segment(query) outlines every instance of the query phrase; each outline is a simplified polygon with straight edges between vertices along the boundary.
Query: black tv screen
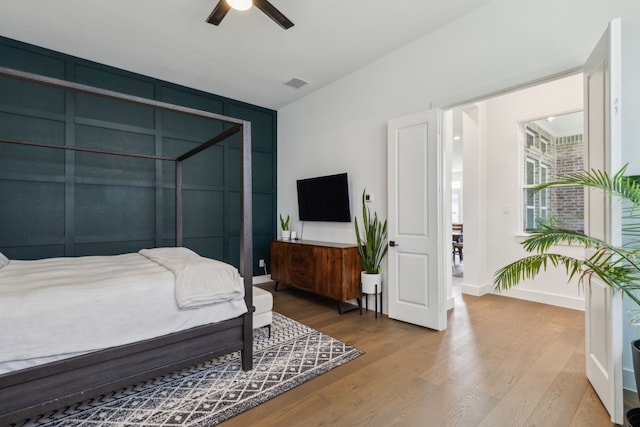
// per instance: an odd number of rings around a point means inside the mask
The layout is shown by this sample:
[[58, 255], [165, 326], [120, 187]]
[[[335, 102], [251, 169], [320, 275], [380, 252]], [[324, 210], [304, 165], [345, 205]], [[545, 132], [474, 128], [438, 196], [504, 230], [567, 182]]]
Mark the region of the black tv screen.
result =
[[347, 173], [297, 180], [297, 185], [299, 216], [301, 221], [319, 221], [342, 222], [350, 222], [351, 219], [348, 186]]

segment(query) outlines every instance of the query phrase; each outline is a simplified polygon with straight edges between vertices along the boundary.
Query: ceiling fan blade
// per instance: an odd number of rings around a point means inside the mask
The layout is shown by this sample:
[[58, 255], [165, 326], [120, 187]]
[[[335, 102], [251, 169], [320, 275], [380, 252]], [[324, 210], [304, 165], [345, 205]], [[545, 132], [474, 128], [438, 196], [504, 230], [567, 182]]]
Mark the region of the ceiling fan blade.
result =
[[220, 24], [222, 20], [230, 10], [230, 7], [225, 0], [220, 0], [213, 10], [209, 16], [206, 21], [207, 22], [216, 26]]
[[285, 30], [295, 25], [292, 21], [291, 21], [283, 14], [277, 9], [267, 0], [253, 0], [253, 4], [270, 18], [280, 25]]

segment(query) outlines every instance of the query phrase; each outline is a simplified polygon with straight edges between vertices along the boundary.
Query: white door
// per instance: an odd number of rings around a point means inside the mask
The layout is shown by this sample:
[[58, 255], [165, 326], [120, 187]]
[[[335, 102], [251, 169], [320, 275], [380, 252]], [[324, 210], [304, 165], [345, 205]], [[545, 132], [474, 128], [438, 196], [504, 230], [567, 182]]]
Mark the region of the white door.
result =
[[[620, 73], [620, 19], [611, 22], [608, 29], [590, 56], [584, 68], [585, 105], [586, 165], [587, 169], [595, 168], [615, 173], [621, 166]], [[615, 293], [603, 282], [593, 279], [585, 287], [585, 332], [586, 372], [588, 378], [610, 415], [613, 423], [623, 424], [622, 344], [622, 298], [620, 293]], [[585, 225], [587, 234], [616, 244], [620, 244], [620, 209], [615, 201], [596, 190], [589, 190], [585, 193], [586, 211]]]
[[438, 134], [439, 114], [435, 110], [390, 120], [388, 124], [388, 235], [390, 247], [388, 254], [388, 314], [391, 318], [438, 330], [446, 329], [445, 286], [442, 250], [442, 215], [443, 209], [441, 183], [443, 174], [441, 166], [442, 152]]

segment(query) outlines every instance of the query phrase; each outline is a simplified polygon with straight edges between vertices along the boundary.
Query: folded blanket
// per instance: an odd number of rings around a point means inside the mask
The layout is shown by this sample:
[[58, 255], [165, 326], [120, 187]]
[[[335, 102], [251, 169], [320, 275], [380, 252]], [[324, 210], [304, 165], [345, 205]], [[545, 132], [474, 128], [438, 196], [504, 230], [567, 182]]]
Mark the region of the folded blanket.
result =
[[154, 262], [172, 271], [175, 277], [175, 295], [177, 304], [182, 309], [195, 308], [213, 303], [240, 299], [244, 297], [244, 288], [242, 279], [236, 268], [223, 262], [202, 257], [190, 250], [182, 247], [174, 248], [141, 249], [139, 253]]

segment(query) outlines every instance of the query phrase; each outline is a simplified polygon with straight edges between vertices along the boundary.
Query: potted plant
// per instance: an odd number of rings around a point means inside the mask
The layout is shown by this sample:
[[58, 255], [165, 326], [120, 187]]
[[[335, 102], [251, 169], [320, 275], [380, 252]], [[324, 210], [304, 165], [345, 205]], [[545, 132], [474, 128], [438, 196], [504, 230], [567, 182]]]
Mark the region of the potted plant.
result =
[[285, 240], [289, 240], [290, 238], [290, 234], [289, 225], [290, 217], [288, 214], [286, 220], [284, 220], [282, 215], [281, 213], [279, 217], [282, 233], [281, 231], [282, 239]]
[[381, 277], [380, 268], [382, 260], [386, 254], [388, 249], [386, 240], [387, 236], [387, 219], [382, 222], [378, 219], [377, 212], [372, 216], [368, 207], [366, 206], [365, 195], [366, 190], [363, 190], [362, 197], [362, 215], [363, 219], [362, 236], [361, 235], [358, 221], [355, 217], [355, 230], [357, 242], [358, 252], [363, 269], [361, 275], [362, 293], [373, 294], [381, 292]]
[[[577, 277], [581, 283], [594, 275], [612, 288], [621, 292], [640, 307], [640, 300], [636, 292], [640, 287], [640, 176], [625, 176], [626, 165], [611, 178], [605, 171], [593, 170], [569, 174], [556, 181], [536, 186], [535, 191], [557, 185], [576, 185], [600, 189], [610, 195], [620, 198], [624, 204], [622, 234], [630, 238], [623, 246], [619, 247], [577, 231], [557, 227], [552, 223], [544, 223], [526, 239], [522, 243], [525, 250], [532, 254], [507, 265], [496, 272], [494, 280], [496, 290], [506, 290], [516, 286], [522, 280], [535, 277], [541, 270], [546, 270], [548, 265], [563, 266], [570, 278]], [[583, 259], [579, 259], [551, 252], [552, 247], [558, 243], [578, 244], [593, 251], [593, 255]], [[637, 386], [640, 386], [640, 339], [631, 343]], [[631, 322], [636, 325], [640, 325], [640, 316], [635, 316]]]

